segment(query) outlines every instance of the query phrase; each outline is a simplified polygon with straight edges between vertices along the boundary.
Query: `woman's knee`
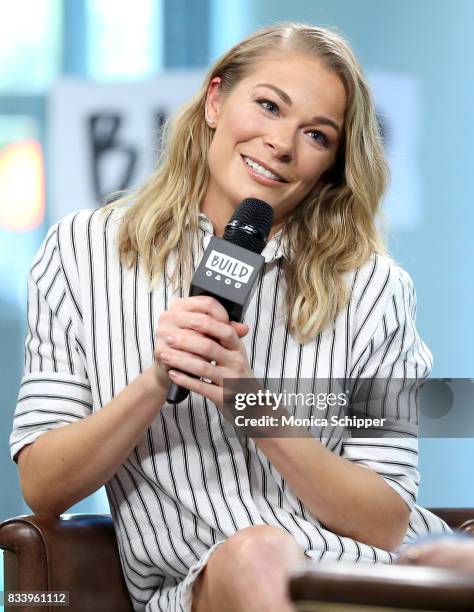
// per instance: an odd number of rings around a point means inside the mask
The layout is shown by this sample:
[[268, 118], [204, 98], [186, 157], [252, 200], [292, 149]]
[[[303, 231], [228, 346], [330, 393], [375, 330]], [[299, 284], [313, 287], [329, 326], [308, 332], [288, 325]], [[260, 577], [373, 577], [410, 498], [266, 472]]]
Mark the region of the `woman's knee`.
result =
[[305, 557], [303, 552], [292, 535], [278, 527], [267, 525], [255, 525], [243, 529], [231, 536], [219, 547], [220, 555], [219, 563], [231, 563], [234, 568], [242, 563], [247, 566], [267, 562], [280, 562], [285, 565]]
[[230, 596], [241, 597], [249, 589], [255, 594], [261, 586], [262, 576], [268, 576], [276, 593], [281, 587], [282, 593], [286, 588], [286, 575], [291, 565], [304, 559], [303, 551], [292, 536], [281, 528], [265, 525], [246, 527], [233, 535], [215, 549], [195, 586], [193, 597], [193, 612], [198, 612], [219, 609], [220, 601]]

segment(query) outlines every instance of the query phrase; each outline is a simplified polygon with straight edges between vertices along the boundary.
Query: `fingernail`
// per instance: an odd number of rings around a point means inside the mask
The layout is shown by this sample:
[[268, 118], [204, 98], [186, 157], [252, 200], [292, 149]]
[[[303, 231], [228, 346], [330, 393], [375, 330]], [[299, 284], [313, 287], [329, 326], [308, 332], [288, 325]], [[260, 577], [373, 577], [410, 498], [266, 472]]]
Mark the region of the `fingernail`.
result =
[[166, 353], [164, 353], [164, 352], [160, 354], [160, 359], [165, 361], [169, 359], [170, 357], [170, 355]]
[[167, 343], [169, 344], [173, 344], [175, 341], [175, 337], [171, 335], [167, 337]]

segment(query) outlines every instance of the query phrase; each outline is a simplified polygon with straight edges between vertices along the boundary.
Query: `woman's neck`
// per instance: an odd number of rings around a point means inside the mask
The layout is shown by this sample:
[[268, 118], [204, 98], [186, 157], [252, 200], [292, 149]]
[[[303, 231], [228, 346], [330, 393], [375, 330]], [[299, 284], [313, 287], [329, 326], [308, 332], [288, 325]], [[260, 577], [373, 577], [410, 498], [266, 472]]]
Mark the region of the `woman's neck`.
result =
[[212, 205], [209, 198], [205, 198], [204, 202], [202, 203], [200, 212], [206, 215], [212, 223], [215, 236], [220, 238], [223, 236], [225, 227], [226, 226], [234, 211], [231, 206], [224, 205], [217, 207]]

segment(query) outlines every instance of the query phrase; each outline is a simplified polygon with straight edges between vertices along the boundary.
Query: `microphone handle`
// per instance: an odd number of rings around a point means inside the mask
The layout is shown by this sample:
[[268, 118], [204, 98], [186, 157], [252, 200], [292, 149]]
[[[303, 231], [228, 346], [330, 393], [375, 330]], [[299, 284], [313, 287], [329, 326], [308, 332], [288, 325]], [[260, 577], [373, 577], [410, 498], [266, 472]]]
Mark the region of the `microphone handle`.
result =
[[[222, 297], [219, 297], [210, 293], [207, 293], [201, 289], [197, 288], [192, 285], [189, 295], [191, 297], [198, 295], [211, 295], [220, 302], [227, 312], [230, 320], [241, 322], [244, 314], [243, 306], [232, 302]], [[179, 404], [187, 398], [189, 394], [189, 390], [172, 383], [168, 391], [167, 402], [174, 405]], [[254, 283], [253, 287], [255, 290], [256, 283]]]
[[172, 383], [168, 391], [167, 399], [166, 401], [171, 404], [175, 405], [180, 403], [185, 400], [188, 396], [189, 390], [181, 387], [173, 383]]

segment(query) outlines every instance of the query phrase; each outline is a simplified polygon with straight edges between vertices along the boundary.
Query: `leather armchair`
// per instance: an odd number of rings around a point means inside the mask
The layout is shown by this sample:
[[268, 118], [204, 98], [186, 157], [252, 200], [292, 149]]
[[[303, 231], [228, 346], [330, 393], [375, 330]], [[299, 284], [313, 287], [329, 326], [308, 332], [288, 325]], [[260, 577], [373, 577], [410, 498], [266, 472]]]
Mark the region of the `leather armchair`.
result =
[[[4, 591], [69, 591], [69, 612], [133, 612], [121, 569], [118, 549], [111, 517], [107, 515], [71, 514], [58, 517], [44, 515], [15, 517], [0, 524], [0, 546], [4, 551]], [[310, 611], [336, 609], [340, 612], [349, 604], [368, 606], [373, 610], [372, 606], [423, 610], [474, 610], [474, 578], [452, 571], [400, 566], [360, 566], [333, 564], [323, 564], [317, 570], [303, 573], [292, 578], [289, 591], [299, 611]], [[474, 509], [434, 509], [451, 527], [463, 530], [474, 535]], [[53, 606], [12, 606], [5, 605], [6, 612], [53, 612]]]
[[[0, 546], [4, 551], [4, 591], [69, 591], [69, 603], [68, 612], [134, 612], [124, 580], [112, 520], [109, 515], [87, 514], [67, 514], [60, 517], [49, 515], [21, 516], [9, 519], [0, 524]], [[5, 612], [56, 612], [61, 608], [50, 606], [21, 606], [10, 607], [5, 603]]]

